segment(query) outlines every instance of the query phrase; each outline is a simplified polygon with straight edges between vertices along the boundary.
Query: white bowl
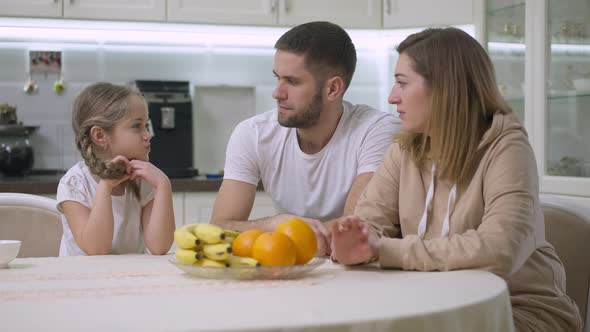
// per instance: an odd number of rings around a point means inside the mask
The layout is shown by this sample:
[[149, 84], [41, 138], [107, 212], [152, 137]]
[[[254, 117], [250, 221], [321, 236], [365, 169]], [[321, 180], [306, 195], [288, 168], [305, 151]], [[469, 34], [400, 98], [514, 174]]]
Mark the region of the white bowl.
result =
[[15, 240], [0, 240], [0, 268], [7, 268], [9, 263], [16, 258], [19, 252], [21, 244], [21, 241]]
[[573, 84], [576, 90], [582, 92], [590, 92], [590, 78], [582, 78], [578, 79], [574, 79], [573, 81]]

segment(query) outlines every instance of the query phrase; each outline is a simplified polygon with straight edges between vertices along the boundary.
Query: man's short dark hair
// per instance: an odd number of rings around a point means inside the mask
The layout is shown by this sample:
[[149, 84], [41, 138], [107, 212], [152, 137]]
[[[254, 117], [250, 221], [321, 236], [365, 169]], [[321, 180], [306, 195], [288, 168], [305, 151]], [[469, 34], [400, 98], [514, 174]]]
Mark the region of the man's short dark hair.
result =
[[305, 55], [305, 66], [311, 71], [317, 81], [322, 81], [326, 79], [327, 74], [335, 74], [341, 76], [347, 89], [352, 79], [356, 65], [356, 51], [351, 39], [344, 29], [337, 25], [329, 22], [319, 21], [299, 25], [291, 29], [281, 36], [275, 45], [275, 49]]

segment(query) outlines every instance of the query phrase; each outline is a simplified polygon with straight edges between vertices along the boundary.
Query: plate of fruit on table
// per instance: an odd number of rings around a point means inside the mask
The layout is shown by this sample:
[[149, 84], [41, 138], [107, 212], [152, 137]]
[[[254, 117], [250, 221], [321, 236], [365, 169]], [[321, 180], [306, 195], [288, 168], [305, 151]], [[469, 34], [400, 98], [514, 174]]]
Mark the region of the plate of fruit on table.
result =
[[212, 224], [200, 223], [188, 224], [176, 229], [174, 235], [177, 248], [174, 257], [169, 261], [180, 269], [192, 276], [213, 279], [255, 280], [260, 279], [293, 279], [302, 277], [325, 262], [325, 258], [315, 257], [317, 249], [317, 242], [315, 232], [307, 223], [300, 219], [294, 218], [279, 224], [272, 233], [254, 229], [241, 232], [225, 229]]

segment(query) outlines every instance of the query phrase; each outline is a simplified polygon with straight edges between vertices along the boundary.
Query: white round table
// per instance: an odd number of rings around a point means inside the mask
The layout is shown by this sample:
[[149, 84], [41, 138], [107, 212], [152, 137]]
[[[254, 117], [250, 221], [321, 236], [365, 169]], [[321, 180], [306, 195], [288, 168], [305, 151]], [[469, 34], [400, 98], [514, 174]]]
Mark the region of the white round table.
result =
[[372, 266], [360, 268], [345, 268], [328, 261], [304, 278], [295, 280], [250, 281], [229, 281], [200, 279], [188, 276], [168, 262], [171, 256], [126, 255], [122, 256], [108, 256], [18, 259], [11, 263], [11, 268], [0, 271], [0, 331], [9, 331], [280, 331], [462, 331], [513, 331], [513, 325], [510, 301], [505, 282], [501, 278], [484, 271], [470, 270], [447, 272], [413, 272], [393, 270], [381, 270]]

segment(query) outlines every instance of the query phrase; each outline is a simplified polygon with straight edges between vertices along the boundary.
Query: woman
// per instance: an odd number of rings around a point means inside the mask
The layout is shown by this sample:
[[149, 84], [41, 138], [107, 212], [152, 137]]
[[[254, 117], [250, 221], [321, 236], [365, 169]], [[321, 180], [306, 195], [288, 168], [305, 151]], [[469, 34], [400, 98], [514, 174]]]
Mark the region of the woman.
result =
[[539, 202], [537, 169], [534, 156], [525, 131], [497, 90], [493, 66], [483, 48], [465, 32], [455, 28], [428, 29], [410, 36], [397, 47], [400, 56], [395, 69], [396, 82], [389, 97], [389, 102], [397, 105], [403, 130], [386, 154], [383, 163], [370, 181], [358, 202], [354, 216], [335, 220], [332, 224], [332, 257], [343, 264], [352, 265], [378, 260], [382, 268], [397, 268], [422, 271], [468, 269], [485, 269], [505, 278], [510, 291], [515, 325], [518, 331], [580, 331], [582, 323], [577, 307], [565, 293], [565, 275], [563, 267], [553, 248], [544, 238], [544, 220]]

